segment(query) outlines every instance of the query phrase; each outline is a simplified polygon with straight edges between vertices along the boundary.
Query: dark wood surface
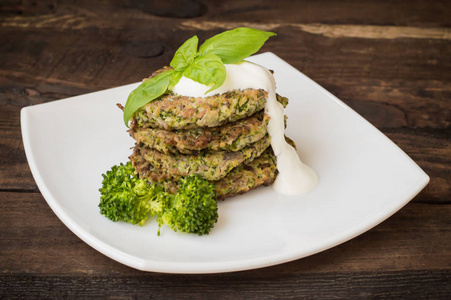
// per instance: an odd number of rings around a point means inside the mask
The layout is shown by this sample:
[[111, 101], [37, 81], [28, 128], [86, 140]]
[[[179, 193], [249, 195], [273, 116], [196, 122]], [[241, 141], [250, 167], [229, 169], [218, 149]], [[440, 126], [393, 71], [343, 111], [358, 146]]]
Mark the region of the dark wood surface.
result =
[[[116, 1], [27, 1], [1, 0], [0, 6], [0, 298], [96, 298], [100, 296], [116, 299], [161, 298], [171, 299], [188, 298], [410, 298], [450, 299], [451, 295], [451, 182], [451, 6], [449, 1], [212, 1], [179, 0], [151, 1], [128, 0]], [[267, 268], [223, 274], [197, 275], [177, 275], [137, 271], [109, 259], [80, 240], [56, 217], [40, 193], [30, 173], [22, 143], [19, 114], [22, 107], [56, 100], [138, 81], [169, 62], [181, 42], [196, 34], [202, 40], [222, 31], [240, 26], [250, 26], [279, 33], [261, 49], [273, 52], [336, 95], [383, 132], [406, 152], [431, 178], [429, 185], [405, 207], [382, 224], [352, 240], [329, 250], [303, 259]]]

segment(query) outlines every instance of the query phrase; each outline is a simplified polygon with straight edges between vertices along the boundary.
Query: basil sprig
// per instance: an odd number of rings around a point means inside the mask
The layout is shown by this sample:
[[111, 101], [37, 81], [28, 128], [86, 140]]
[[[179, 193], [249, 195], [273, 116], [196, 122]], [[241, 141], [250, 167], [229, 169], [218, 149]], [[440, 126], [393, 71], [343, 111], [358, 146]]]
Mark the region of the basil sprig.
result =
[[263, 31], [251, 28], [241, 27], [221, 33], [207, 40], [200, 46], [198, 52], [198, 37], [194, 36], [183, 43], [181, 47], [177, 50], [170, 64], [173, 69], [159, 74], [145, 81], [129, 94], [124, 110], [124, 121], [127, 127], [129, 121], [132, 116], [139, 108], [163, 95], [177, 84], [182, 76], [184, 76], [207, 86], [211, 86], [207, 93], [219, 88], [224, 82], [226, 77], [226, 73], [224, 64], [231, 64], [240, 62], [260, 49], [269, 37], [276, 35], [275, 33]]
[[180, 79], [183, 74], [174, 70], [168, 70], [153, 77], [145, 81], [129, 94], [124, 110], [124, 121], [127, 127], [130, 119], [134, 112], [144, 105], [157, 98], [163, 95], [169, 89], [176, 85]]

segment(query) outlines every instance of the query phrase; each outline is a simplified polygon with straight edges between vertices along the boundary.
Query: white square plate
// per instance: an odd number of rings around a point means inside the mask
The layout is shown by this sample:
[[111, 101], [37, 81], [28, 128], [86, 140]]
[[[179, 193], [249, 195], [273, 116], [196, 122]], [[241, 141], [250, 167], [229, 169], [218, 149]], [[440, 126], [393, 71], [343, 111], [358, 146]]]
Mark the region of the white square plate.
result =
[[112, 222], [100, 215], [98, 207], [102, 174], [112, 166], [128, 160], [133, 144], [122, 121], [122, 112], [116, 107], [116, 103], [125, 104], [128, 95], [139, 83], [25, 108], [21, 111], [21, 124], [25, 150], [32, 173], [41, 192], [51, 208], [64, 224], [85, 242], [107, 256], [124, 264], [141, 270], [174, 273], [210, 273], [243, 270], [268, 266], [298, 259], [327, 249], [344, 242], [368, 230], [392, 215], [412, 199], [429, 182], [429, 177], [396, 145], [359, 115], [327, 91], [272, 53], [264, 53], [248, 59], [275, 71], [278, 93], [289, 98], [290, 102], [285, 112], [289, 119], [286, 134], [296, 142], [301, 159], [319, 174], [319, 183], [315, 190], [304, 196], [289, 197], [278, 194], [270, 187], [257, 189], [246, 194], [228, 199], [219, 203], [219, 222], [208, 236], [190, 235], [172, 232], [168, 227], [162, 227], [161, 236], [157, 236], [157, 222], [150, 221], [142, 227], [120, 222]]

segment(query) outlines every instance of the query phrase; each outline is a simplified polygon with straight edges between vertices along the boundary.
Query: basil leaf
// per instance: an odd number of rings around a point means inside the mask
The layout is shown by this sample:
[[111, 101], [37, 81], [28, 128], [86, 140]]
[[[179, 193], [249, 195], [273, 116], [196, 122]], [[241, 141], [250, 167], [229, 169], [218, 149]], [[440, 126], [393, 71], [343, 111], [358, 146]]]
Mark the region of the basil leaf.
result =
[[269, 37], [276, 35], [275, 33], [263, 31], [251, 28], [242, 27], [224, 32], [213, 37], [207, 40], [200, 46], [199, 51], [200, 56], [211, 54], [217, 55], [222, 60], [224, 64], [230, 64], [237, 63], [258, 51]]
[[183, 70], [181, 71], [175, 71], [172, 76], [170, 80], [169, 84], [167, 88], [170, 89], [172, 89], [180, 80], [183, 75]]
[[188, 67], [184, 72], [183, 75], [193, 80], [205, 85], [212, 87], [207, 93], [216, 89], [222, 85], [226, 77], [226, 73], [225, 68], [223, 63], [219, 57], [213, 54], [206, 54], [201, 57], [197, 57]]
[[[145, 81], [129, 94], [124, 110], [124, 121], [127, 127], [129, 121], [132, 116], [139, 108], [164, 94], [167, 90], [170, 85], [175, 85], [181, 77], [181, 73], [174, 70], [168, 70], [153, 77]], [[174, 81], [178, 78], [177, 82]]]
[[170, 61], [170, 66], [174, 68], [175, 69], [184, 69], [194, 60], [196, 53], [197, 55], [198, 38], [197, 36], [194, 36], [183, 43], [181, 47], [177, 50], [171, 62]]

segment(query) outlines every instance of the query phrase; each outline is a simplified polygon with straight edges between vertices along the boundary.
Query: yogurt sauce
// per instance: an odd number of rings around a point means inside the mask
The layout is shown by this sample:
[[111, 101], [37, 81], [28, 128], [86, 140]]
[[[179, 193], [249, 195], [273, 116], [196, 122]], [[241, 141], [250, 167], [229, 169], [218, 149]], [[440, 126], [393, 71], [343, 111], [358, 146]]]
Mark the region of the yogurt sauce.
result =
[[268, 92], [268, 96], [265, 108], [265, 112], [270, 118], [268, 125], [268, 132], [271, 138], [271, 146], [277, 158], [277, 168], [279, 173], [272, 187], [278, 192], [287, 195], [298, 195], [307, 193], [315, 187], [318, 181], [316, 173], [309, 167], [301, 162], [295, 149], [285, 141], [284, 134], [284, 107], [276, 100], [276, 85], [275, 80], [270, 71], [259, 65], [248, 62], [244, 62], [240, 64], [225, 64], [226, 78], [222, 86], [215, 90], [206, 94], [210, 87], [199, 83], [183, 76], [178, 83], [172, 90], [177, 94], [192, 97], [205, 97], [224, 93], [236, 89], [262, 89]]

